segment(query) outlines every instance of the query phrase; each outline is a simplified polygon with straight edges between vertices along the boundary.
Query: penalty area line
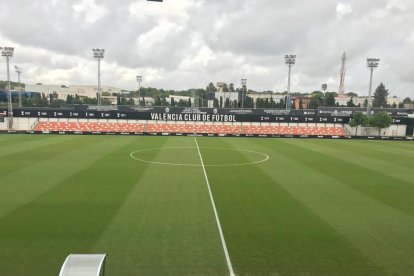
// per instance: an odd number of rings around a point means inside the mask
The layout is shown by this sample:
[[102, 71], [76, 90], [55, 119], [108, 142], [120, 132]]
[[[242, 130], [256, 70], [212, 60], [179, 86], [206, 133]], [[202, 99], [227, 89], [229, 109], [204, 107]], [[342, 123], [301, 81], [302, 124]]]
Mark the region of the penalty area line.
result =
[[205, 167], [201, 153], [196, 137], [195, 139], [194, 137], [200, 160], [203, 170], [209, 194], [215, 217], [220, 236], [222, 245], [224, 252], [229, 272], [231, 276], [235, 276], [233, 269], [230, 258], [227, 248], [220, 222], [215, 204], [213, 196], [211, 190]]

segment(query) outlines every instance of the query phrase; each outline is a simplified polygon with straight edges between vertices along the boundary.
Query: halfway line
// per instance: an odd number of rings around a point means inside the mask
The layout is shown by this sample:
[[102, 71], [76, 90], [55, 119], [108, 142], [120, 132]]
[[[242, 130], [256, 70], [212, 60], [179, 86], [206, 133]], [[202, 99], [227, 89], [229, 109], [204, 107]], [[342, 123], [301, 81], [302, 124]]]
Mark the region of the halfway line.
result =
[[196, 138], [194, 138], [199, 155], [204, 174], [206, 182], [210, 197], [215, 217], [219, 232], [224, 252], [226, 260], [230, 275], [233, 276], [235, 275], [233, 269], [229, 255], [224, 237], [220, 222], [216, 208], [213, 196], [211, 190], [209, 182], [204, 164], [200, 150], [198, 143]]

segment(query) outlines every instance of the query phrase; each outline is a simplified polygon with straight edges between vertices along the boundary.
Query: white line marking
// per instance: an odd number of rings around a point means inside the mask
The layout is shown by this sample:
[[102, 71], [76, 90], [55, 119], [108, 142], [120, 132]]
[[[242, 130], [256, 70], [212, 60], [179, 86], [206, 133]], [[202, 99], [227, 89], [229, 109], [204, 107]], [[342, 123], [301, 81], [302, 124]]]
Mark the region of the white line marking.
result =
[[[201, 167], [201, 164], [181, 163], [163, 162], [146, 160], [135, 156], [135, 153], [143, 152], [148, 151], [154, 150], [177, 149], [196, 149], [196, 147], [165, 147], [161, 148], [153, 148], [138, 150], [130, 153], [130, 157], [138, 161], [159, 165], [182, 166], [197, 167]], [[218, 164], [204, 164], [204, 167], [221, 167], [236, 166], [240, 166], [256, 164], [261, 163], [266, 161], [270, 158], [269, 155], [259, 152], [249, 150], [241, 149], [215, 148], [217, 147], [201, 147], [199, 148], [214, 149], [226, 150], [233, 151], [239, 151], [252, 153], [263, 156], [263, 159], [256, 161], [249, 162], [245, 163], [240, 163]]]
[[224, 252], [229, 272], [231, 276], [235, 275], [233, 269], [229, 255], [224, 237], [220, 222], [216, 208], [213, 196], [211, 190], [209, 182], [204, 164], [198, 143], [196, 138], [194, 138], [196, 144], [200, 159], [204, 174], [206, 182], [210, 197], [215, 217], [219, 232]]

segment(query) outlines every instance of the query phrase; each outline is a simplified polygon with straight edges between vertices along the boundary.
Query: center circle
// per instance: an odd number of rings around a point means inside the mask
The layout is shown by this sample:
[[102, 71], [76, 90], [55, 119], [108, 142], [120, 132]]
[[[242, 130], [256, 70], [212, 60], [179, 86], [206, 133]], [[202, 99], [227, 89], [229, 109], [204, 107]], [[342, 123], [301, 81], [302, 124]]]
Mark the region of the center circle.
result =
[[[164, 147], [160, 148], [151, 148], [134, 151], [130, 153], [130, 157], [138, 161], [143, 162], [160, 165], [181, 166], [199, 167], [203, 166], [197, 149], [204, 149], [211, 150], [201, 154], [204, 163], [204, 167], [214, 167], [237, 166], [256, 164], [264, 162], [270, 158], [269, 155], [259, 152], [242, 149], [236, 149], [212, 147]], [[243, 152], [250, 158], [254, 160], [247, 162], [238, 162], [237, 157], [233, 157], [229, 152]], [[173, 160], [154, 160], [150, 158], [160, 150], [171, 152], [164, 157]], [[192, 158], [194, 160], [182, 162], [180, 159], [184, 159], [185, 151], [195, 151], [197, 158]], [[206, 162], [205, 157], [218, 158], [224, 163], [219, 163], [213, 164]], [[194, 153], [190, 155], [194, 157]]]

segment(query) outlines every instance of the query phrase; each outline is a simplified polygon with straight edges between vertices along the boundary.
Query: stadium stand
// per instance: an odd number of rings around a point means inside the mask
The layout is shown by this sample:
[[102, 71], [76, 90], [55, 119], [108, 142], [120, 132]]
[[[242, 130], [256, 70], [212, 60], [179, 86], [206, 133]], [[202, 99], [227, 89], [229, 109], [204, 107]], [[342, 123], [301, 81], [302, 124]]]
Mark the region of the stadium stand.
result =
[[145, 125], [143, 124], [121, 123], [104, 123], [96, 122], [98, 123], [86, 122], [39, 122], [34, 129], [36, 131], [69, 131], [92, 132], [143, 132]]
[[153, 132], [172, 133], [196, 133], [217, 134], [241, 134], [241, 126], [225, 125], [208, 125], [186, 124], [147, 124], [147, 131], [151, 133]]
[[318, 127], [296, 126], [245, 126], [242, 133], [249, 134], [263, 134], [286, 135], [314, 135], [345, 136], [346, 134], [344, 127]]
[[312, 135], [335, 136], [345, 136], [346, 134], [344, 127], [328, 127], [290, 126], [268, 125], [264, 126], [256, 125], [245, 126], [237, 125], [214, 125], [192, 124], [176, 124], [154, 123], [142, 124], [130, 123], [84, 122], [39, 122], [34, 129], [36, 131], [67, 131], [90, 132], [137, 132], [160, 133], [188, 133], [211, 134], [244, 134], [259, 135], [263, 134], [274, 135]]

